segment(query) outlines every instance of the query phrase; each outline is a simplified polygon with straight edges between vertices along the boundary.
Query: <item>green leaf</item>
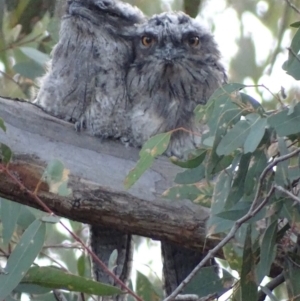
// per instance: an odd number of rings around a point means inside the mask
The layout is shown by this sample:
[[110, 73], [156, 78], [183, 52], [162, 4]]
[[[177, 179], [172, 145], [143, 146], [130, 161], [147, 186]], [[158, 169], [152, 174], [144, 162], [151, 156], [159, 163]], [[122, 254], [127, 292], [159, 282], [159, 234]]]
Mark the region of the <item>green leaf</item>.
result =
[[136, 290], [137, 294], [141, 297], [142, 300], [147, 301], [157, 301], [161, 300], [161, 296], [159, 296], [154, 287], [147, 277], [138, 271], [137, 271]]
[[300, 21], [296, 21], [298, 22], [292, 22], [294, 23], [290, 24], [291, 27], [298, 28], [300, 27]]
[[54, 267], [38, 267], [36, 266], [29, 269], [29, 270], [22, 281], [22, 284], [34, 284], [53, 289], [64, 289], [69, 291], [73, 291], [96, 295], [101, 296], [108, 296], [122, 293], [122, 291], [118, 288], [95, 281], [91, 279], [71, 274], [61, 269]]
[[213, 145], [212, 150], [208, 158], [207, 169], [207, 174], [212, 175], [217, 172], [214, 170], [217, 168], [219, 163], [223, 156], [220, 157], [216, 152], [216, 149], [227, 131], [227, 128], [229, 128], [239, 121], [243, 111], [237, 104], [239, 101], [239, 94], [233, 92], [245, 86], [237, 84], [231, 85], [225, 85], [221, 88], [215, 91], [215, 92], [210, 99], [213, 107], [211, 115], [207, 117], [207, 121], [209, 128], [209, 132], [203, 142], [204, 145], [208, 139], [211, 146], [211, 139], [213, 139]]
[[186, 161], [181, 161], [176, 157], [172, 157], [170, 158], [172, 163], [183, 168], [195, 168], [201, 164], [204, 160], [206, 156], [207, 150], [205, 149], [200, 149], [196, 150], [196, 156], [194, 153], [192, 158]]
[[84, 254], [80, 254], [82, 255], [78, 258], [77, 263], [77, 267], [78, 275], [82, 277], [86, 276], [85, 275], [86, 266], [85, 268], [86, 258]]
[[[218, 217], [228, 220], [235, 221], [241, 218], [242, 217], [249, 211], [251, 204], [250, 202], [242, 201], [238, 203], [230, 210], [224, 211], [223, 211], [215, 215]], [[247, 223], [255, 222], [264, 218], [266, 214], [266, 209], [264, 208], [260, 210], [258, 214], [257, 214], [247, 221]]]
[[21, 238], [19, 242], [13, 251], [8, 259], [6, 267], [7, 275], [0, 275], [0, 300], [3, 300], [18, 284], [24, 276], [24, 275], [28, 270], [40, 251], [44, 243], [45, 235], [45, 224], [39, 220], [36, 220], [26, 229]]
[[68, 187], [68, 180], [64, 181], [58, 186], [57, 194], [61, 196], [69, 196], [72, 192], [73, 191], [69, 188]]
[[228, 171], [222, 171], [218, 177], [216, 181], [215, 187], [212, 199], [211, 212], [207, 225], [208, 231], [208, 235], [212, 235], [218, 233], [223, 232], [231, 228], [234, 223], [231, 221], [225, 220], [216, 216], [219, 213], [223, 211], [225, 205], [225, 201], [230, 191], [231, 186], [231, 182], [233, 175]]
[[140, 154], [141, 157], [150, 155], [154, 158], [155, 158], [160, 155], [161, 155], [166, 151], [169, 144], [170, 139], [171, 135], [171, 131], [166, 133], [162, 133], [154, 136], [149, 139], [143, 146], [139, 154]]
[[169, 144], [170, 139], [171, 135], [171, 131], [166, 133], [162, 133], [152, 137], [145, 143], [139, 154], [140, 158], [135, 167], [130, 171], [126, 177], [124, 182], [124, 186], [128, 189], [135, 183], [148, 168], [150, 168], [153, 162], [156, 157], [163, 154], [166, 150]]
[[110, 255], [108, 262], [108, 269], [111, 271], [113, 271], [115, 268], [117, 264], [118, 254], [118, 250], [116, 249], [114, 249], [112, 253]]
[[163, 193], [163, 197], [165, 197], [172, 200], [179, 200], [186, 199], [193, 200], [197, 198], [200, 192], [200, 191], [198, 188], [198, 183], [196, 184], [191, 184], [177, 185], [168, 189]]
[[33, 209], [27, 206], [21, 206], [21, 211], [18, 218], [18, 225], [24, 229], [28, 228], [30, 225], [32, 223], [36, 220], [36, 216], [32, 213]]
[[43, 174], [42, 179], [44, 181], [49, 185], [49, 191], [53, 193], [55, 193], [62, 196], [67, 196], [71, 194], [72, 190], [67, 187], [68, 183], [68, 178], [69, 170], [65, 169], [63, 164], [60, 160], [54, 159], [49, 162]]
[[204, 183], [188, 184], [181, 185], [177, 185], [171, 188], [170, 188], [163, 193], [163, 197], [165, 197], [172, 200], [179, 200], [188, 199], [200, 205], [210, 208], [211, 204], [211, 200], [213, 191], [213, 186], [205, 182]]
[[1, 212], [2, 232], [2, 236], [3, 242], [6, 246], [8, 244], [13, 234], [17, 223], [21, 208], [22, 205], [2, 198], [0, 198], [1, 204]]
[[63, 176], [64, 166], [62, 162], [56, 159], [54, 159], [49, 162], [42, 176], [43, 180], [47, 181], [47, 183], [51, 183], [52, 181], [57, 182], [61, 181], [61, 180]]
[[241, 300], [246, 301], [251, 301], [256, 300], [258, 299], [258, 295], [257, 290], [258, 290], [255, 277], [255, 262], [254, 253], [252, 249], [251, 234], [251, 226], [249, 225], [247, 229], [245, 241], [244, 246], [243, 259], [240, 282], [241, 292]]
[[228, 196], [225, 200], [225, 208], [228, 209], [232, 208], [232, 206], [236, 204], [241, 199], [244, 194], [245, 179], [246, 177], [250, 162], [251, 162], [251, 154], [248, 153], [241, 156], [240, 161], [238, 166], [238, 170], [231, 186], [231, 188], [230, 192]]
[[2, 118], [0, 118], [0, 127], [5, 133], [6, 131], [6, 127]]
[[291, 259], [290, 260], [286, 259], [284, 262], [284, 277], [286, 282], [288, 294], [288, 300], [292, 300], [299, 301], [300, 291], [299, 281], [300, 277], [300, 270], [298, 266], [298, 265], [293, 264], [293, 263]]
[[42, 76], [45, 72], [44, 67], [43, 69], [40, 65], [33, 61], [23, 61], [25, 62], [20, 62], [16, 63], [13, 67], [13, 70], [17, 73], [18, 73], [24, 77], [34, 80], [35, 79], [38, 77]]
[[227, 132], [227, 133], [222, 139], [218, 145], [217, 149], [216, 147], [216, 152], [219, 156], [224, 155], [228, 155], [237, 149], [243, 146], [251, 129], [251, 128], [248, 122], [244, 120], [240, 120], [240, 121], [236, 123], [232, 129]]
[[249, 152], [253, 153], [257, 148], [261, 141], [265, 133], [265, 129], [267, 124], [267, 119], [265, 118], [261, 118], [258, 114], [254, 114], [258, 117], [257, 118], [251, 125], [250, 133], [249, 134], [244, 143], [244, 153], [248, 153]]
[[183, 293], [188, 294], [197, 294], [200, 298], [206, 296], [210, 294], [215, 294], [219, 296], [223, 294], [223, 293], [227, 291], [226, 285], [227, 285], [233, 281], [233, 277], [227, 272], [223, 270], [224, 274], [221, 280], [216, 272], [216, 266], [211, 266], [209, 267], [204, 267], [200, 270], [186, 287], [183, 291]]
[[20, 283], [15, 289], [14, 291], [18, 292], [22, 292], [30, 294], [37, 294], [37, 295], [41, 294], [45, 294], [51, 291], [51, 288], [47, 288], [39, 286], [40, 285], [28, 284], [24, 284]]
[[47, 61], [48, 63], [49, 59], [49, 55], [46, 54], [34, 48], [28, 47], [20, 47], [21, 52], [25, 54], [27, 57], [31, 59], [35, 62], [42, 66], [44, 66]]
[[252, 154], [250, 168], [248, 169], [246, 177], [244, 183], [244, 192], [246, 195], [250, 195], [254, 190], [258, 182], [259, 178], [260, 175], [266, 166], [268, 160], [264, 151], [265, 150], [257, 150]]
[[300, 78], [300, 57], [299, 53], [300, 47], [300, 29], [298, 29], [292, 41], [291, 47], [290, 47], [289, 51], [288, 60], [284, 63], [282, 67], [287, 73], [288, 74], [292, 76], [297, 80], [299, 80]]
[[242, 266], [242, 254], [241, 250], [235, 243], [229, 242], [223, 247], [223, 252], [224, 256], [228, 263], [231, 269], [235, 270], [240, 271]]
[[199, 165], [198, 167], [191, 169], [186, 170], [183, 172], [177, 174], [175, 178], [174, 182], [178, 184], [191, 184], [196, 183], [204, 179], [205, 177], [205, 166], [203, 165]]
[[275, 241], [276, 243], [277, 230], [278, 220], [276, 219], [271, 223], [265, 231], [261, 242], [260, 251], [260, 260], [257, 266], [257, 282], [259, 283], [263, 280], [264, 276], [269, 274], [271, 266], [276, 256]]
[[2, 143], [0, 143], [0, 154], [4, 163], [9, 163], [12, 157], [12, 152], [10, 148], [6, 145]]
[[219, 88], [215, 90], [213, 94], [210, 97], [208, 101], [205, 105], [197, 105], [197, 106], [194, 111], [195, 117], [196, 120], [201, 122], [210, 123], [210, 129], [212, 133], [215, 132], [216, 128], [214, 124], [213, 119], [214, 121], [213, 117], [216, 116], [216, 111], [220, 110], [219, 109], [223, 110], [222, 107], [222, 103], [227, 100], [231, 98], [233, 95], [232, 93], [244, 88], [248, 86], [238, 83], [231, 83], [229, 84], [225, 84]]
[[[287, 109], [286, 109], [275, 114], [269, 117], [268, 118], [268, 124], [275, 129], [278, 135], [282, 137], [294, 134], [300, 133], [300, 104], [299, 102], [296, 106], [295, 104], [294, 110], [292, 114], [289, 114], [289, 110]], [[299, 66], [299, 73], [300, 71], [300, 64]]]
[[[276, 184], [281, 185], [279, 186], [284, 186], [288, 184], [289, 184], [289, 179], [288, 177], [289, 173], [288, 169], [289, 163], [288, 159], [278, 163], [276, 167], [275, 180]], [[280, 155], [287, 155], [289, 152], [285, 142], [285, 139], [279, 137], [278, 140], [278, 147]]]
[[54, 215], [48, 214], [49, 215], [42, 216], [40, 219], [45, 222], [49, 223], [53, 223], [54, 224], [59, 222], [60, 221], [60, 217]]

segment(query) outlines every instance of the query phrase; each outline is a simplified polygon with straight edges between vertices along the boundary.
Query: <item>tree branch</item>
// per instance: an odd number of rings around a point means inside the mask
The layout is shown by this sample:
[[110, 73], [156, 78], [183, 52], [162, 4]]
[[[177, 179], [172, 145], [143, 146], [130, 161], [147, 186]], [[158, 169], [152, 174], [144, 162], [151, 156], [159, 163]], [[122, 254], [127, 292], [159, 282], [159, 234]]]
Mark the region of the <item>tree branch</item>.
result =
[[[83, 132], [79, 133], [75, 132], [73, 125], [45, 114], [42, 110], [27, 102], [0, 98], [0, 116], [4, 121], [7, 128], [7, 132], [0, 131], [0, 142], [8, 145], [14, 153], [13, 161], [9, 164], [9, 169], [23, 184], [27, 188], [33, 192], [47, 165], [53, 158], [61, 160], [69, 171], [69, 186], [72, 190], [72, 195], [63, 197], [50, 193], [47, 184], [42, 184], [39, 189], [38, 195], [49, 208], [58, 215], [74, 220], [91, 224], [109, 226], [126, 232], [158, 239], [167, 239], [188, 247], [201, 248], [205, 245], [206, 250], [211, 248], [215, 245], [214, 241], [205, 239], [206, 232], [205, 223], [208, 216], [208, 211], [188, 201], [172, 202], [162, 199], [161, 195], [163, 191], [172, 186], [174, 177], [182, 169], [170, 163], [166, 157], [158, 158], [154, 164], [132, 188], [126, 191], [123, 185], [123, 181], [126, 175], [138, 159], [138, 149], [128, 148], [118, 142], [110, 141], [102, 141]], [[4, 173], [0, 173], [0, 196], [19, 203], [40, 209], [39, 205], [10, 178]]]

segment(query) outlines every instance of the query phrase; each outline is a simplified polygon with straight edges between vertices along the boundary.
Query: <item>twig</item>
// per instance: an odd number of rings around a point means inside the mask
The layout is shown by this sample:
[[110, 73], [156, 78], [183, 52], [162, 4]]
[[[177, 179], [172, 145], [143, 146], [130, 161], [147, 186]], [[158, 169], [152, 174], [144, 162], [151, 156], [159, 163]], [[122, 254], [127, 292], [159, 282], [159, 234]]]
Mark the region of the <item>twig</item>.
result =
[[225, 245], [233, 238], [234, 238], [235, 234], [240, 227], [244, 223], [250, 219], [258, 213], [268, 202], [275, 190], [275, 186], [272, 186], [265, 198], [260, 203], [260, 198], [261, 190], [264, 180], [268, 172], [274, 168], [277, 164], [290, 158], [300, 153], [300, 148], [297, 148], [296, 150], [288, 154], [281, 156], [277, 158], [266, 167], [261, 174], [259, 178], [259, 182], [256, 191], [254, 199], [251, 206], [249, 210], [245, 215], [235, 222], [233, 226], [227, 235], [211, 250], [207, 254], [203, 259], [194, 269], [168, 297], [163, 301], [170, 301], [175, 299], [176, 297], [192, 279], [203, 266], [205, 266], [212, 257]]
[[170, 296], [169, 296], [163, 301], [169, 301], [174, 300], [174, 299], [184, 288], [191, 280], [202, 267], [206, 265], [211, 258], [225, 245], [233, 238], [234, 238], [235, 234], [240, 227], [244, 223], [250, 219], [258, 213], [262, 207], [266, 204], [273, 193], [274, 191], [274, 187], [272, 187], [264, 200], [258, 205], [256, 209], [251, 209], [253, 206], [249, 209], [248, 213], [238, 220], [235, 223], [228, 234], [225, 236], [223, 240], [221, 240], [219, 244], [207, 253], [207, 254], [204, 258], [194, 269], [182, 282], [173, 292]]
[[43, 246], [43, 249], [49, 249], [49, 248], [53, 249], [57, 248], [72, 249], [77, 249], [81, 250], [83, 249], [81, 245], [77, 243], [61, 243], [63, 244], [47, 245]]
[[0, 74], [1, 74], [9, 80], [11, 81], [21, 89], [22, 89], [21, 85], [10, 76], [4, 72], [0, 70]]
[[60, 290], [53, 290], [53, 294], [56, 300], [59, 301], [67, 301], [67, 300], [63, 294]]
[[297, 52], [296, 54], [293, 49], [290, 47], [287, 48], [289, 52], [293, 54], [293, 55], [297, 60], [300, 64], [300, 59], [298, 55], [297, 56]]
[[285, 0], [288, 5], [297, 13], [300, 14], [300, 10], [292, 3], [291, 2], [290, 0]]
[[179, 295], [174, 299], [177, 301], [209, 301], [215, 299], [217, 296], [217, 294], [213, 293], [215, 294], [210, 294], [204, 297], [199, 298], [199, 296], [197, 295], [189, 294]]
[[267, 90], [275, 99], [277, 99], [283, 109], [285, 106], [278, 95], [274, 94], [268, 87], [263, 84], [259, 84], [258, 86], [260, 86]]
[[287, 190], [280, 186], [276, 185], [273, 186], [279, 191], [284, 193], [294, 200], [300, 204], [300, 198], [299, 198]]
[[33, 38], [26, 41], [22, 41], [21, 43], [21, 41], [14, 43], [11, 44], [6, 47], [5, 47], [1, 49], [0, 48], [0, 52], [3, 52], [10, 49], [14, 49], [16, 47], [20, 47], [18, 46], [24, 45], [28, 43], [36, 41], [36, 40], [44, 34], [41, 34], [43, 33], [39, 34], [35, 37], [33, 37]]
[[[84, 250], [86, 250], [96, 263], [99, 264], [102, 269], [118, 283], [121, 287], [123, 289], [128, 293], [134, 297], [139, 301], [144, 301], [138, 296], [119, 279], [114, 273], [109, 270], [106, 266], [89, 247], [87, 247], [80, 237], [79, 237], [74, 233], [61, 221], [59, 221], [59, 222], [64, 229], [77, 241], [81, 244]], [[51, 215], [53, 216], [57, 216], [39, 197], [30, 190], [25, 187], [13, 174], [9, 171], [7, 167], [2, 164], [0, 164], [0, 172], [5, 172], [13, 181], [19, 185], [19, 187], [35, 200], [43, 209], [45, 211]]]
[[[285, 281], [285, 279], [283, 273], [281, 273], [273, 279], [266, 285], [264, 287], [268, 288], [271, 292], [273, 290]], [[257, 301], [264, 301], [266, 296], [266, 295], [262, 290], [258, 293], [258, 297]]]
[[[277, 35], [277, 45], [274, 51], [270, 61], [270, 66], [268, 74], [270, 75], [272, 73], [277, 57], [280, 52], [281, 54], [281, 45], [286, 28], [286, 24], [288, 23], [290, 11], [288, 8], [288, 5], [286, 5], [283, 14], [282, 12], [282, 16], [280, 19], [280, 26], [279, 31]], [[286, 0], [288, 1], [290, 0]]]

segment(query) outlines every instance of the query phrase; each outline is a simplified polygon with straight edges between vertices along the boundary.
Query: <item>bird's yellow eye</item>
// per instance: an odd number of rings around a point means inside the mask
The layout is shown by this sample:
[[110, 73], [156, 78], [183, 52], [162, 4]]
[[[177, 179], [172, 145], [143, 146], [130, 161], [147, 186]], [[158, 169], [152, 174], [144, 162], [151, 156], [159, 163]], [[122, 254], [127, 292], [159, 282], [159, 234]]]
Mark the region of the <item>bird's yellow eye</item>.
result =
[[147, 47], [151, 46], [153, 44], [154, 40], [155, 39], [149, 36], [143, 36], [141, 42], [142, 40], [142, 44]]
[[190, 46], [195, 47], [199, 45], [200, 41], [199, 37], [197, 36], [192, 36], [188, 38], [188, 42]]

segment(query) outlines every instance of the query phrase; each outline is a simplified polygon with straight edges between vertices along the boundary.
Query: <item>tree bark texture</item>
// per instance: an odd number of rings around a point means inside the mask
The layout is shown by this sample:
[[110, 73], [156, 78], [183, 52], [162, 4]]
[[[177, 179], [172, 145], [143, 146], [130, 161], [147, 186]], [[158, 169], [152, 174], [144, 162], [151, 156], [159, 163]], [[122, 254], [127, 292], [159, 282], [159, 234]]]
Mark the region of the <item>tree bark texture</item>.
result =
[[[66, 198], [50, 192], [47, 184], [42, 184], [39, 189], [38, 195], [48, 207], [58, 215], [77, 221], [95, 225], [103, 225], [132, 234], [139, 235], [161, 240], [166, 239], [186, 247], [210, 249], [216, 242], [205, 238], [206, 232], [205, 223], [209, 214], [207, 210], [188, 201], [169, 201], [160, 197], [164, 191], [174, 185], [173, 180], [176, 174], [183, 170], [170, 163], [167, 157], [159, 157], [152, 166], [129, 191], [124, 188], [123, 182], [127, 174], [135, 165], [138, 159], [138, 149], [127, 147], [116, 141], [103, 141], [84, 132], [76, 132], [73, 125], [48, 115], [39, 108], [32, 104], [24, 101], [0, 98], [0, 116], [4, 121], [7, 128], [6, 134], [0, 129], [0, 142], [8, 145], [14, 153], [9, 169], [15, 177], [23, 183], [29, 190], [33, 191], [42, 175], [45, 168], [52, 159], [60, 159], [69, 173], [68, 187], [72, 189], [72, 194]], [[8, 176], [4, 173], [0, 173], [0, 196], [22, 204], [41, 209], [34, 199]]]

